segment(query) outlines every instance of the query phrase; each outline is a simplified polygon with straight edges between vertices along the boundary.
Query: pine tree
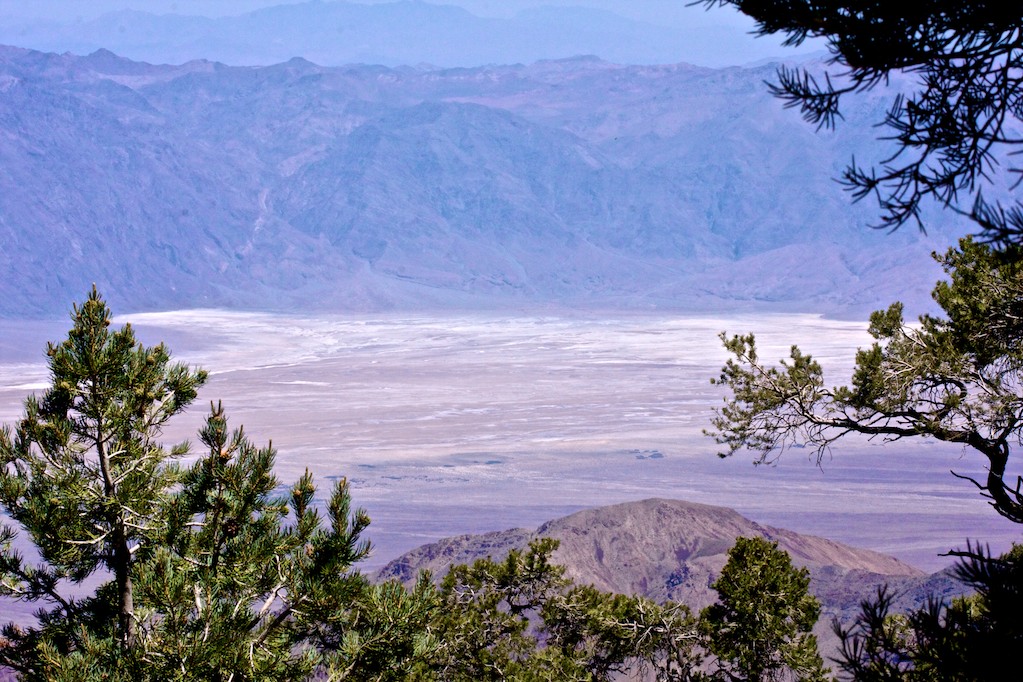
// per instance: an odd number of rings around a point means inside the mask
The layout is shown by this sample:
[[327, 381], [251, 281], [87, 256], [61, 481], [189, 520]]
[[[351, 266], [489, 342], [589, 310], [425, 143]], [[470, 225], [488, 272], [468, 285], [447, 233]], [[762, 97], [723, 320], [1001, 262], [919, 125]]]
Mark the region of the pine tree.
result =
[[957, 577], [975, 592], [948, 602], [933, 598], [922, 608], [904, 614], [892, 613], [893, 594], [882, 588], [875, 598], [862, 601], [860, 614], [849, 627], [835, 623], [835, 631], [842, 643], [836, 663], [849, 678], [866, 682], [893, 680], [924, 682], [932, 680], [953, 680], [969, 682], [1011, 678], [1018, 665], [1018, 653], [1023, 642], [1023, 625], [1019, 617], [1023, 604], [1023, 547], [1017, 545], [1001, 557], [992, 556], [987, 548], [968, 546], [967, 550], [954, 552], [962, 558], [955, 571]]
[[367, 589], [366, 580], [351, 567], [367, 555], [370, 544], [359, 537], [370, 521], [363, 510], [352, 511], [346, 481], [337, 482], [328, 500], [326, 525], [314, 504], [315, 486], [308, 470], [290, 489], [286, 498], [276, 493], [280, 483], [273, 473], [276, 454], [272, 446], [256, 447], [241, 430], [229, 431], [223, 406], [213, 405], [200, 437], [208, 452], [180, 476], [181, 490], [165, 503], [161, 537], [139, 567], [139, 596], [146, 609], [142, 619], [140, 649], [150, 679], [166, 679], [183, 670], [190, 679], [218, 680], [239, 679], [303, 680], [326, 661], [319, 639], [336, 627], [344, 627], [351, 608]]
[[757, 462], [769, 462], [791, 445], [815, 446], [819, 459], [839, 440], [853, 433], [890, 439], [928, 437], [969, 447], [987, 459], [987, 476], [981, 481], [970, 479], [1000, 514], [1016, 522], [1023, 522], [1023, 481], [1006, 479], [1010, 459], [1023, 434], [1023, 399], [1019, 389], [1023, 367], [1023, 345], [1019, 342], [1023, 324], [1023, 249], [1009, 246], [1002, 252], [966, 239], [943, 255], [935, 257], [948, 273], [948, 282], [938, 282], [932, 295], [945, 315], [923, 315], [918, 326], [905, 323], [900, 302], [872, 314], [869, 330], [876, 343], [857, 352], [855, 369], [849, 386], [827, 387], [820, 365], [793, 345], [788, 362], [770, 367], [758, 357], [753, 334], [721, 339], [732, 356], [715, 382], [732, 391], [713, 421], [716, 441], [725, 447], [722, 458], [747, 448], [758, 453]]
[[548, 537], [532, 541], [527, 550], [513, 550], [501, 561], [480, 558], [471, 565], [455, 565], [441, 583], [441, 604], [429, 626], [437, 638], [437, 647], [418, 672], [426, 679], [478, 681], [483, 680], [577, 680], [581, 682], [608, 682], [622, 677], [678, 681], [698, 679], [702, 652], [694, 618], [685, 604], [660, 605], [642, 597], [602, 592], [590, 586], [576, 584], [564, 576], [565, 568], [550, 561], [558, 542]]
[[758, 682], [790, 678], [798, 680], [824, 680], [826, 675], [815, 637], [810, 632], [819, 617], [820, 604], [808, 591], [809, 577], [807, 570], [793, 567], [789, 556], [775, 544], [762, 538], [738, 538], [729, 553], [727, 562], [713, 587], [718, 593], [718, 601], [701, 612], [701, 628], [706, 635], [709, 651], [717, 658], [720, 676], [725, 679]]
[[[5, 629], [6, 646], [0, 650], [0, 659], [30, 676], [42, 675], [41, 661], [74, 651], [96, 650], [96, 638], [111, 638], [114, 644], [104, 650], [109, 654], [124, 654], [134, 648], [138, 639], [134, 569], [140, 554], [145, 554], [156, 537], [161, 510], [176, 481], [168, 461], [186, 452], [184, 444], [168, 450], [158, 443], [164, 423], [191, 403], [207, 374], [172, 362], [163, 344], [147, 348], [137, 342], [130, 326], [112, 332], [110, 311], [94, 288], [85, 302], [73, 309], [73, 326], [64, 342], [47, 346], [52, 385], [39, 400], [33, 395], [26, 400], [25, 415], [12, 434], [6, 426], [0, 434], [0, 503], [8, 516], [25, 530], [40, 554], [35, 566], [10, 547], [17, 531], [4, 527], [0, 571], [3, 593], [28, 602], [42, 602], [41, 627], [33, 630]], [[114, 577], [92, 597], [74, 598], [61, 591], [65, 583], [79, 585], [98, 572]]]
[[371, 549], [361, 537], [370, 520], [362, 509], [353, 509], [346, 481], [338, 482], [320, 508], [309, 471], [283, 493], [274, 472], [275, 450], [254, 445], [240, 429], [230, 431], [223, 406], [214, 404], [199, 437], [207, 452], [185, 470], [175, 462], [188, 451], [185, 443], [168, 449], [160, 444], [162, 426], [194, 399], [207, 374], [172, 362], [163, 344], [148, 348], [138, 343], [130, 326], [111, 331], [111, 312], [95, 290], [73, 312], [73, 325], [65, 341], [47, 346], [52, 385], [40, 398], [28, 397], [23, 420], [0, 434], [0, 505], [35, 547], [38, 557], [25, 558], [14, 547], [16, 527], [4, 526], [0, 554], [0, 594], [42, 605], [36, 627], [6, 626], [0, 644], [0, 663], [16, 670], [24, 680], [203, 680], [302, 680], [334, 670], [338, 680], [397, 680], [433, 645], [424, 625], [436, 602], [434, 588], [424, 581], [411, 592], [394, 583], [372, 586], [354, 567]]

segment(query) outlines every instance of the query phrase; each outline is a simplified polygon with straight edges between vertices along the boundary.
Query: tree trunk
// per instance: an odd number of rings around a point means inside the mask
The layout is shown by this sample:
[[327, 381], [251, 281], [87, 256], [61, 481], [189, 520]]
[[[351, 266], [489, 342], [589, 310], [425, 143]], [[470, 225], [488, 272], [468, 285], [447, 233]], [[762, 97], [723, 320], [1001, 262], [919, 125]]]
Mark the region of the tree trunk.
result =
[[136, 641], [136, 627], [134, 614], [133, 585], [130, 574], [131, 555], [124, 529], [123, 521], [119, 518], [114, 540], [114, 546], [115, 575], [119, 597], [118, 612], [118, 626], [120, 639], [123, 649], [127, 650], [133, 647]]

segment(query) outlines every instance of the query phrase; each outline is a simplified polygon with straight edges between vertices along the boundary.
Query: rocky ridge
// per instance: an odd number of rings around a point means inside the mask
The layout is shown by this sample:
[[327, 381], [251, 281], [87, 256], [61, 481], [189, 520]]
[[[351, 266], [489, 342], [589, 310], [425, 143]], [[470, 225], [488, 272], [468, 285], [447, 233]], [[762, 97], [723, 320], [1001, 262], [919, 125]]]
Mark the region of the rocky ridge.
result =
[[907, 610], [923, 605], [930, 594], [948, 598], [965, 590], [947, 571], [929, 575], [890, 556], [817, 537], [763, 525], [747, 519], [731, 509], [676, 500], [650, 499], [586, 510], [545, 523], [535, 530], [518, 529], [454, 537], [422, 546], [390, 562], [377, 575], [378, 580], [397, 579], [410, 584], [423, 569], [437, 576], [443, 576], [449, 566], [489, 556], [499, 559], [513, 549], [524, 549], [533, 538], [550, 537], [560, 541], [552, 560], [566, 567], [566, 575], [579, 583], [590, 584], [602, 590], [641, 595], [660, 601], [673, 600], [688, 604], [696, 611], [713, 602], [716, 596], [711, 586], [723, 567], [736, 537], [760, 536], [775, 542], [791, 556], [794, 564], [809, 569], [812, 591], [822, 602], [822, 615], [817, 632], [832, 646], [835, 640], [828, 636], [832, 617], [846, 622], [857, 614], [861, 600], [874, 596], [879, 586], [887, 585], [896, 593], [895, 609]]

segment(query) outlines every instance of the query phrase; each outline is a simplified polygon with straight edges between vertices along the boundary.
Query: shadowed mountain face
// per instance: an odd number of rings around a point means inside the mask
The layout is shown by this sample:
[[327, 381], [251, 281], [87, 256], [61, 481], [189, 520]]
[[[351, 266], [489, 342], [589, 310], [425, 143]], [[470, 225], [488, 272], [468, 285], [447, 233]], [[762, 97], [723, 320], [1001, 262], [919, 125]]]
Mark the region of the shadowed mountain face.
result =
[[898, 596], [894, 606], [901, 610], [921, 606], [929, 595], [948, 596], [962, 593], [963, 589], [946, 571], [929, 576], [913, 567], [881, 553], [860, 549], [821, 538], [758, 524], [726, 508], [674, 500], [652, 499], [592, 509], [545, 523], [534, 531], [520, 529], [450, 538], [418, 548], [389, 563], [376, 576], [381, 580], [395, 578], [410, 584], [421, 570], [429, 570], [436, 576], [443, 576], [450, 566], [489, 556], [498, 559], [513, 549], [524, 549], [532, 538], [551, 537], [561, 542], [553, 557], [577, 583], [590, 584], [602, 590], [644, 595], [658, 601], [675, 600], [690, 605], [695, 611], [712, 603], [717, 598], [710, 585], [716, 580], [737, 537], [765, 536], [791, 555], [794, 564], [810, 570], [812, 592], [820, 599], [823, 608], [818, 633], [834, 644], [828, 633], [832, 616], [846, 621], [858, 613], [860, 601], [876, 595], [877, 587], [887, 583]]
[[360, 66], [325, 68], [300, 60], [262, 68], [233, 68], [205, 61], [162, 67], [129, 61], [102, 50], [84, 58], [0, 47], [0, 285], [0, 316], [50, 315], [65, 309], [95, 282], [118, 310], [215, 306], [316, 311], [543, 305], [697, 310], [756, 309], [861, 312], [898, 297], [921, 302], [937, 272], [926, 253], [947, 242], [948, 228], [935, 223], [930, 243], [909, 228], [889, 237], [864, 228], [871, 214], [853, 210], [833, 179], [853, 152], [871, 148], [869, 123], [878, 118], [869, 98], [850, 111], [840, 134], [817, 134], [766, 94], [763, 84], [774, 68], [713, 70], [685, 66], [625, 67], [588, 59], [477, 69], [421, 70]]

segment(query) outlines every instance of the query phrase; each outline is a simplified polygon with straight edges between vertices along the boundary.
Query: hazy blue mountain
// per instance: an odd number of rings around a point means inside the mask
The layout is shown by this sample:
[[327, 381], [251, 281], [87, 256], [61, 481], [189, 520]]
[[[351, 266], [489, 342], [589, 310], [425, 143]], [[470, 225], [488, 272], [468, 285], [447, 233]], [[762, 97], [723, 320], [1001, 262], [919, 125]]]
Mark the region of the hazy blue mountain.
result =
[[47, 315], [64, 310], [95, 281], [120, 310], [205, 306], [320, 310], [551, 305], [709, 310], [770, 309], [858, 313], [898, 296], [922, 302], [936, 275], [926, 253], [949, 242], [950, 227], [936, 221], [927, 240], [910, 228], [888, 236], [866, 229], [870, 207], [854, 208], [832, 180], [854, 152], [884, 152], [870, 141], [882, 102], [866, 97], [837, 133], [816, 133], [764, 92], [773, 67], [713, 70], [687, 66], [618, 66], [590, 58], [469, 69], [322, 67], [297, 59], [267, 67], [230, 67], [207, 61], [156, 67], [100, 51], [81, 57], [0, 47], [0, 315]]
[[0, 23], [0, 43], [58, 52], [88, 53], [101, 48], [147, 62], [178, 64], [201, 57], [236, 65], [271, 64], [299, 56], [321, 64], [373, 63], [393, 66], [426, 62], [442, 66], [458, 66], [524, 62], [588, 54], [623, 63], [669, 63], [682, 61], [685, 54], [700, 55], [709, 64], [733, 63], [721, 40], [714, 41], [716, 29], [653, 25], [594, 8], [572, 7], [542, 7], [524, 10], [505, 18], [483, 17], [456, 6], [406, 0], [372, 5], [349, 2], [315, 1], [264, 8], [236, 16], [207, 17], [122, 10], [79, 21], [5, 18]]

